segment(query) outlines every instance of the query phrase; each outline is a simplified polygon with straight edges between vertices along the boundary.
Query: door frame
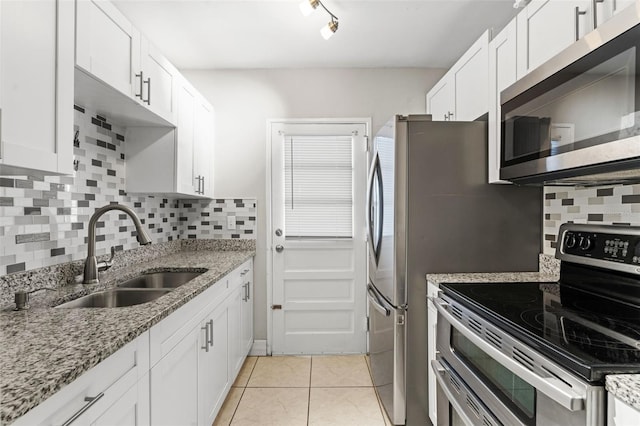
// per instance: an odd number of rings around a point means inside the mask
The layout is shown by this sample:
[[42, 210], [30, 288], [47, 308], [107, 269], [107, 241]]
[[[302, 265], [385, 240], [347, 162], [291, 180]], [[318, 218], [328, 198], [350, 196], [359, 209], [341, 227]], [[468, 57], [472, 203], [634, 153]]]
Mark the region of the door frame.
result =
[[[367, 141], [367, 158], [371, 141], [371, 117], [363, 118], [331, 118], [267, 119], [266, 132], [266, 163], [265, 167], [266, 175], [265, 183], [266, 227], [265, 253], [266, 265], [266, 294], [267, 328], [266, 355], [272, 355], [273, 330], [273, 312], [271, 308], [273, 300], [273, 261], [272, 257], [273, 253], [271, 245], [271, 237], [273, 232], [272, 219], [272, 193], [271, 189], [272, 183], [272, 132], [274, 124], [354, 124], [365, 125]], [[366, 350], [368, 351], [368, 336]], [[369, 159], [366, 158], [367, 166]], [[366, 234], [364, 238], [368, 238]]]

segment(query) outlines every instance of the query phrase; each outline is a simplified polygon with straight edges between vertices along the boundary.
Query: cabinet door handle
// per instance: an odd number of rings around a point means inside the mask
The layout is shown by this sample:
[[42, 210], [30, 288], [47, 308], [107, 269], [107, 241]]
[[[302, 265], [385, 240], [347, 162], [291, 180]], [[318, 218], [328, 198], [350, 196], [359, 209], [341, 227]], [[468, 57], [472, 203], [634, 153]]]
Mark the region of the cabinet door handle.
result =
[[[593, 29], [596, 29], [598, 25], [597, 5], [599, 3], [604, 3], [604, 0], [592, 0], [593, 20]], [[615, 9], [615, 0], [613, 0], [614, 2], [614, 11]]]
[[204, 346], [201, 347], [201, 349], [204, 349], [207, 353], [209, 350], [209, 328], [210, 324], [208, 321], [203, 328], [202, 326], [201, 329], [205, 330], [205, 339]]
[[143, 75], [143, 71], [139, 71], [141, 72], [139, 74], [135, 74], [135, 77], [138, 78], [139, 76], [140, 80], [139, 87], [140, 93], [136, 93], [135, 96], [140, 98], [142, 102], [144, 102], [143, 95], [143, 83], [144, 85], [143, 79], [144, 81]]
[[584, 11], [580, 11], [579, 7], [577, 5], [575, 8], [575, 41], [578, 41], [580, 37], [580, 32], [579, 17], [582, 15], [584, 15], [588, 12]]
[[209, 329], [209, 334], [208, 343], [212, 348], [214, 344], [213, 327], [213, 319], [210, 319], [208, 323]]
[[202, 176], [202, 190], [201, 194], [203, 194], [204, 196], [205, 190], [205, 176]]
[[104, 395], [104, 391], [93, 397], [85, 397], [83, 401], [88, 402], [72, 416], [66, 421], [61, 426], [67, 426], [71, 424], [81, 416], [85, 412], [101, 399]]
[[199, 174], [198, 176], [194, 178], [196, 179], [198, 183], [197, 185], [197, 189], [194, 191], [198, 194], [202, 194], [203, 192], [201, 188], [202, 182], [201, 177]]
[[147, 85], [148, 94], [147, 95], [147, 99], [145, 100], [142, 101], [145, 102], [149, 105], [150, 105], [151, 86], [151, 78], [149, 77], [145, 82]]
[[247, 297], [247, 301], [251, 299], [250, 288], [250, 282], [247, 282], [246, 285]]

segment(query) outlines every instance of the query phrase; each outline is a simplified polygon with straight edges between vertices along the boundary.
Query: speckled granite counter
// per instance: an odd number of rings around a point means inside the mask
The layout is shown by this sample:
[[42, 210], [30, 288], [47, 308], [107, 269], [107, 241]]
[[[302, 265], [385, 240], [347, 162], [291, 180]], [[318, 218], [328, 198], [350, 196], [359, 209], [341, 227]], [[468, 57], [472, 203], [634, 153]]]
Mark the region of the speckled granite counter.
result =
[[[125, 267], [114, 273], [98, 286], [87, 290], [81, 285], [62, 287], [48, 295], [33, 299], [31, 310], [15, 312], [8, 309], [0, 312], [0, 423], [9, 424], [52, 395], [64, 386], [138, 336], [247, 260], [255, 255], [255, 246], [249, 250], [219, 251], [205, 250], [193, 244], [190, 250], [182, 250]], [[201, 275], [171, 292], [151, 302], [130, 307], [78, 309], [55, 309], [51, 307], [63, 301], [78, 297], [78, 295], [115, 285], [144, 271], [163, 271], [176, 270], [208, 270]]]
[[535, 272], [515, 272], [513, 273], [472, 273], [450, 274], [429, 274], [426, 276], [428, 281], [438, 285], [441, 283], [454, 282], [535, 282], [554, 282], [558, 280], [558, 276], [554, 274]]
[[606, 377], [606, 390], [611, 394], [627, 404], [640, 411], [640, 377], [639, 373], [634, 375], [610, 375]]

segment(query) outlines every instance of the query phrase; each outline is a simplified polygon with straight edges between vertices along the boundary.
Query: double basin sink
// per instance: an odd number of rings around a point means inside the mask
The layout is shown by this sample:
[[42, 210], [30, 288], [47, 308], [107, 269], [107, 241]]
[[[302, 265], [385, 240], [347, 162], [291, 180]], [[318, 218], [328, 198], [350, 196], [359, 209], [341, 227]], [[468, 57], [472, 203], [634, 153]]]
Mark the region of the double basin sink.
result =
[[133, 278], [120, 284], [115, 288], [90, 294], [57, 306], [57, 308], [109, 308], [131, 306], [150, 302], [170, 292], [176, 288], [185, 284], [203, 273], [204, 271], [196, 272], [172, 271], [162, 272], [146, 273]]

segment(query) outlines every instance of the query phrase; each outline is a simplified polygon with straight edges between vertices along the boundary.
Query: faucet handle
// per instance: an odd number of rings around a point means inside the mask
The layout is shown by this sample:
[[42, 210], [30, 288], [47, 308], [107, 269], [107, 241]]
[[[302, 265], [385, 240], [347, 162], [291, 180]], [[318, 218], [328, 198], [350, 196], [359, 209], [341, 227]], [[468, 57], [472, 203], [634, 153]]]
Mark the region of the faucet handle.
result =
[[104, 261], [98, 262], [97, 267], [98, 265], [98, 271], [104, 271], [108, 269], [113, 266], [113, 263], [115, 255], [116, 250], [115, 246], [112, 246], [110, 250], [111, 254], [110, 258], [108, 260]]

